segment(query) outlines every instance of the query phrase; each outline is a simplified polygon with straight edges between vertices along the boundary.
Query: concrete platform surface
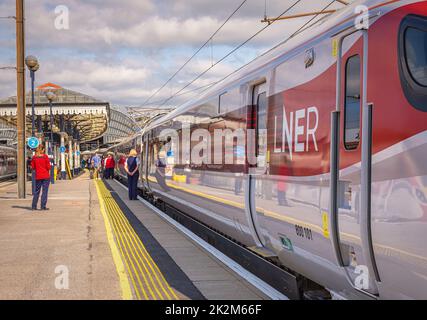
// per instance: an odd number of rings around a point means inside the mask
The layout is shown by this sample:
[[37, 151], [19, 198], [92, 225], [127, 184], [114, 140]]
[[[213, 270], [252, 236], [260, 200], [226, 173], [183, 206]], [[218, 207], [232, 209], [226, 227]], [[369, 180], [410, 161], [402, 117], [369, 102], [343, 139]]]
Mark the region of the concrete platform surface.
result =
[[[71, 181], [58, 181], [50, 187], [48, 206], [50, 211], [31, 211], [31, 197], [29, 193], [26, 200], [17, 200], [16, 184], [6, 183], [0, 185], [0, 299], [121, 299], [121, 292], [117, 273], [110, 250], [94, 184], [88, 178], [86, 174]], [[31, 185], [27, 184], [27, 193], [31, 190]]]
[[[121, 213], [111, 196], [110, 191], [100, 192], [100, 184], [90, 179], [87, 173], [70, 181], [59, 181], [50, 186], [48, 206], [50, 211], [31, 211], [31, 184], [27, 185], [27, 199], [18, 200], [16, 183], [0, 183], [0, 299], [132, 299], [132, 295], [126, 294], [123, 283], [137, 275], [136, 271], [143, 271], [144, 262], [157, 273], [150, 277], [142, 274], [141, 279], [149, 278], [152, 283], [141, 283], [140, 288], [156, 284], [155, 277], [161, 280], [164, 273], [166, 284], [171, 286], [179, 299], [192, 299], [258, 300], [268, 298], [225, 265], [171, 225], [139, 201], [128, 201], [126, 190], [114, 180], [107, 183], [126, 215]], [[125, 271], [118, 266], [129, 262], [139, 266], [133, 274]], [[129, 260], [124, 259], [123, 251], [121, 257], [116, 254], [119, 241], [119, 250], [128, 250]], [[108, 225], [114, 225], [116, 229], [113, 237]], [[153, 253], [154, 264], [150, 262], [149, 252]], [[156, 272], [156, 261], [160, 269]], [[138, 244], [138, 236], [143, 243]], [[144, 244], [149, 250], [145, 253]], [[136, 234], [130, 227], [135, 228]], [[133, 299], [137, 298], [133, 293]]]

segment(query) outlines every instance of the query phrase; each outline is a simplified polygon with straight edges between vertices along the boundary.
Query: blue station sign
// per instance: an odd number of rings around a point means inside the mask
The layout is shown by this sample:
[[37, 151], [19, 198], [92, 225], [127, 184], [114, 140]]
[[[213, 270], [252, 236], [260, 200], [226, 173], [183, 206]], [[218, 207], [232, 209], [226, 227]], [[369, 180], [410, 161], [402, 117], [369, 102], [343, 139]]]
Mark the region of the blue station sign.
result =
[[28, 140], [27, 145], [28, 143], [28, 147], [32, 149], [36, 149], [39, 145], [40, 143], [38, 138], [34, 137], [30, 137]]

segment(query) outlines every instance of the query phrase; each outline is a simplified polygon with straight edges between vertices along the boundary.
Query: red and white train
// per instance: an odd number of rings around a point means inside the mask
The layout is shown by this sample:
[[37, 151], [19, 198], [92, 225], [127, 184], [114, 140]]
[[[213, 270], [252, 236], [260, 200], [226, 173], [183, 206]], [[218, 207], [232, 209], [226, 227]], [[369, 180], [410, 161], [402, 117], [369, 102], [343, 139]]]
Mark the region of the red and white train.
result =
[[[141, 156], [141, 188], [164, 202], [221, 232], [248, 248], [274, 253], [283, 266], [321, 285], [329, 291], [346, 298], [427, 299], [427, 2], [410, 0], [395, 1], [367, 0], [355, 2], [299, 34], [256, 60], [193, 100], [151, 123], [134, 141], [117, 147], [119, 151], [137, 143]], [[183, 125], [193, 133], [198, 129], [205, 129], [213, 136], [216, 129], [256, 129], [256, 148], [257, 165], [250, 165], [244, 156], [250, 148], [233, 150], [234, 159], [232, 164], [195, 163], [184, 151], [172, 152], [171, 139], [159, 134], [165, 129], [176, 129], [183, 144]], [[357, 7], [361, 5], [368, 9], [365, 24], [361, 25]], [[190, 138], [191, 147], [200, 141]]]

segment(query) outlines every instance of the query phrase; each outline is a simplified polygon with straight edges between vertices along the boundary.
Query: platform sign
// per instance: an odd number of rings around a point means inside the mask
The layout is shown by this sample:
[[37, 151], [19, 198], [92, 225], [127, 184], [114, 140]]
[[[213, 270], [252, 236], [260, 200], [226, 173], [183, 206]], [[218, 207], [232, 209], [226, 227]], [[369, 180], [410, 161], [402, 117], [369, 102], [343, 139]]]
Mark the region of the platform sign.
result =
[[66, 149], [65, 146], [61, 146], [60, 148], [60, 152], [63, 153], [65, 153]]
[[30, 137], [28, 140], [27, 144], [29, 148], [34, 149], [38, 148], [38, 147], [40, 143], [38, 138], [34, 137]]

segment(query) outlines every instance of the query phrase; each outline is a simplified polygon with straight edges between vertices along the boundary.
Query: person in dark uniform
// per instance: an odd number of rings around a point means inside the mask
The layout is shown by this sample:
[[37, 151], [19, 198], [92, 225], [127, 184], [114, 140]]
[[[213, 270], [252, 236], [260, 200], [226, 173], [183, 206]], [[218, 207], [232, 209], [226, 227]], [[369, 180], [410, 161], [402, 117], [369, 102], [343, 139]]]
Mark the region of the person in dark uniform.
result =
[[29, 156], [27, 158], [27, 172], [31, 177], [31, 173], [32, 169], [31, 166], [32, 158], [33, 157]]
[[135, 149], [132, 149], [130, 152], [128, 157], [125, 163], [125, 170], [127, 174], [128, 180], [128, 184], [129, 200], [137, 200], [137, 187], [139, 176], [139, 160], [137, 157], [137, 153]]
[[35, 190], [33, 197], [32, 206], [32, 210], [37, 210], [37, 206], [41, 190], [42, 190], [41, 203], [41, 210], [49, 210], [46, 206], [48, 198], [48, 191], [50, 183], [50, 175], [51, 163], [49, 157], [45, 153], [44, 147], [41, 145], [37, 148], [36, 153], [32, 159], [31, 164], [32, 170], [34, 170], [35, 174], [36, 183]]

